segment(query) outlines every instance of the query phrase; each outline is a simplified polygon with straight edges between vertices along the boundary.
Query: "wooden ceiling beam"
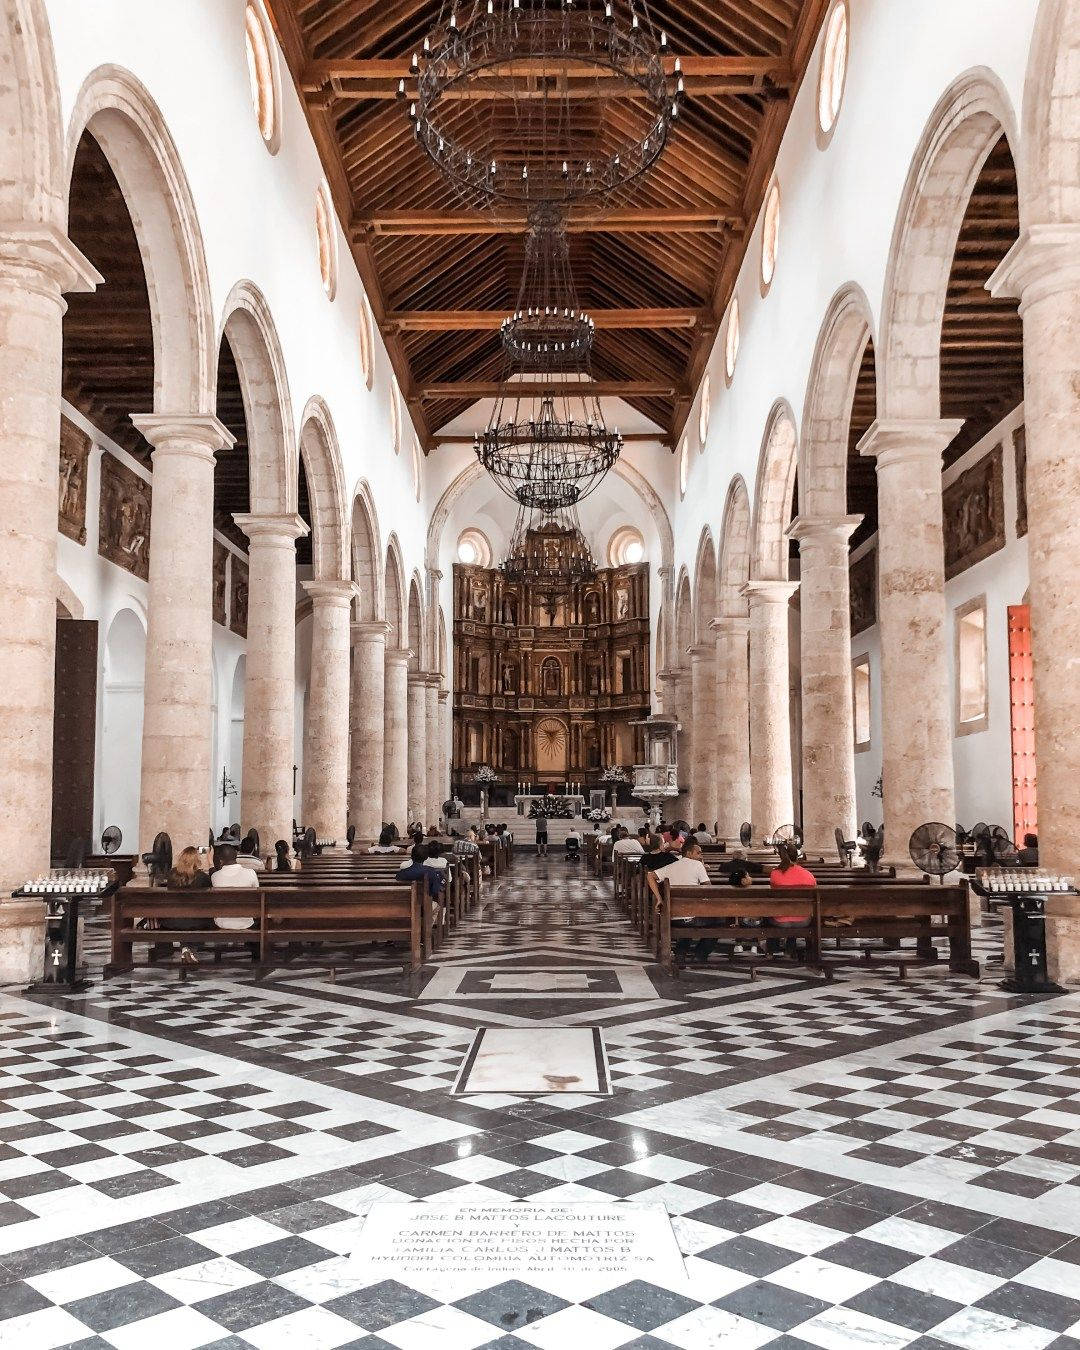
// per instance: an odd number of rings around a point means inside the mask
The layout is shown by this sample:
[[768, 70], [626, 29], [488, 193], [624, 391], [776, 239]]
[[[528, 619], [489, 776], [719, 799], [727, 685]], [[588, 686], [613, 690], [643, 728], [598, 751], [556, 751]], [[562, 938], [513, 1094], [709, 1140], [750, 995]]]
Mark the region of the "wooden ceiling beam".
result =
[[434, 383], [421, 386], [418, 391], [420, 399], [424, 402], [448, 400], [472, 401], [512, 394], [516, 398], [535, 398], [547, 393], [565, 394], [574, 397], [617, 397], [627, 399], [659, 398], [668, 399], [685, 396], [685, 391], [679, 381], [595, 380], [587, 382], [565, 382], [521, 381], [509, 385], [493, 381], [459, 381]]
[[[661, 209], [637, 208], [615, 209], [605, 213], [571, 213], [567, 221], [567, 233], [642, 233], [659, 234], [735, 232], [745, 227], [745, 221], [736, 209], [722, 207], [713, 209]], [[385, 237], [523, 234], [527, 228], [527, 219], [523, 212], [498, 217], [479, 212], [457, 211], [384, 211], [365, 217], [356, 217], [351, 223], [351, 231]]]
[[[408, 311], [392, 312], [387, 315], [386, 323], [401, 332], [497, 331], [506, 315], [506, 310], [449, 310], [445, 311]], [[598, 330], [692, 328], [703, 316], [703, 311], [692, 308], [614, 309], [589, 311]]]

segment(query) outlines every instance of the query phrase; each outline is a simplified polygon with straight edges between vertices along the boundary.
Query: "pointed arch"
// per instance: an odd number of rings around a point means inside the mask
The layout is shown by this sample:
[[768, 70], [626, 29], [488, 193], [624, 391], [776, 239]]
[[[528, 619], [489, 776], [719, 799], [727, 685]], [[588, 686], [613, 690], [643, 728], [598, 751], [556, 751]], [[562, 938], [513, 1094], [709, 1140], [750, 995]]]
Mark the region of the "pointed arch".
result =
[[669, 654], [672, 669], [689, 669], [688, 650], [693, 643], [693, 610], [690, 579], [685, 565], [680, 571], [676, 589], [675, 612], [675, 650]]
[[414, 572], [409, 582], [407, 612], [407, 636], [408, 646], [412, 654], [409, 663], [410, 670], [421, 671], [425, 668], [426, 639], [422, 581], [418, 572]]
[[228, 341], [239, 375], [249, 447], [248, 457], [250, 509], [253, 514], [295, 514], [297, 471], [292, 406], [280, 342], [265, 298], [255, 283], [245, 279], [236, 283], [224, 304], [221, 334]]
[[867, 342], [873, 338], [872, 314], [866, 295], [859, 285], [850, 282], [837, 292], [829, 306], [817, 340], [804, 406], [799, 469], [799, 514], [812, 520], [846, 515], [848, 443], [856, 385]]
[[299, 449], [311, 498], [314, 577], [319, 580], [345, 580], [349, 578], [348, 523], [345, 504], [344, 478], [339, 445], [331, 416], [323, 400], [317, 396], [308, 401], [301, 422]]
[[791, 521], [792, 502], [798, 463], [798, 441], [794, 416], [789, 403], [782, 399], [774, 404], [768, 418], [759, 457], [754, 505], [751, 575], [758, 580], [786, 580], [788, 575], [788, 542], [784, 533]]
[[1042, 0], [1037, 16], [1029, 59], [1022, 111], [1023, 155], [1028, 174], [1028, 192], [1020, 193], [1021, 225], [1072, 223], [1080, 221], [1080, 133], [1075, 112], [1080, 92], [1080, 0]]
[[353, 500], [351, 522], [352, 560], [352, 577], [359, 587], [356, 602], [356, 613], [360, 622], [371, 622], [385, 619], [386, 612], [382, 566], [382, 555], [377, 514], [371, 490], [366, 480], [361, 480], [356, 487]]
[[43, 0], [2, 0], [0, 7], [0, 69], [5, 73], [0, 85], [0, 123], [5, 128], [0, 149], [0, 216], [4, 221], [59, 230], [63, 228], [66, 189], [64, 139], [59, 85], [48, 18]]
[[[935, 106], [914, 156], [895, 224], [883, 294], [879, 372], [879, 416], [883, 419], [939, 420], [941, 413], [940, 373], [942, 321], [957, 242], [970, 197], [985, 160], [1003, 134], [1014, 153], [1020, 142], [1015, 117], [1006, 91], [996, 76], [985, 68], [975, 68], [958, 77]], [[1025, 195], [1021, 163], [1017, 162], [1021, 201]]]
[[749, 497], [745, 482], [741, 475], [736, 475], [730, 484], [724, 510], [720, 541], [719, 580], [719, 606], [722, 617], [747, 617], [748, 605], [744, 590], [750, 575], [750, 550], [751, 516]]
[[389, 538], [385, 557], [384, 574], [384, 614], [390, 628], [387, 638], [387, 649], [404, 649], [408, 644], [404, 575], [400, 545], [396, 535], [392, 533]]
[[77, 95], [68, 131], [64, 213], [78, 145], [84, 133], [92, 136], [107, 158], [127, 204], [142, 259], [150, 305], [154, 342], [154, 411], [163, 414], [187, 413], [212, 414], [216, 403], [216, 341], [205, 252], [193, 198], [176, 149], [160, 111], [142, 84], [129, 72], [115, 65], [103, 65], [90, 74]]
[[713, 639], [710, 623], [717, 617], [717, 581], [716, 550], [711, 529], [706, 525], [702, 530], [696, 556], [693, 587], [693, 640], [696, 645]]

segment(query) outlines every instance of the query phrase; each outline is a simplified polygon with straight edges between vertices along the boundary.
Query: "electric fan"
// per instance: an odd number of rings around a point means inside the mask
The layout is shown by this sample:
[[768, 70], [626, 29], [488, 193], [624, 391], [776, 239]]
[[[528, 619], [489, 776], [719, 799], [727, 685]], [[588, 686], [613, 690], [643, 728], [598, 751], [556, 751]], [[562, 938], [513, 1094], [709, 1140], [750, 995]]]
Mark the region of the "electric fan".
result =
[[1019, 857], [1014, 841], [1007, 830], [999, 825], [995, 825], [990, 828], [990, 840], [991, 850], [995, 861], [1001, 865], [1010, 866], [1018, 865]]
[[932, 876], [937, 875], [943, 885], [945, 875], [958, 867], [960, 862], [960, 851], [955, 830], [940, 822], [929, 822], [918, 827], [912, 834], [909, 841], [909, 853], [912, 860], [925, 874]]
[[347, 845], [350, 849], [354, 842], [356, 835], [356, 828], [355, 824], [351, 824], [347, 827], [346, 836]]
[[101, 838], [101, 849], [103, 854], [108, 856], [118, 851], [122, 841], [122, 832], [118, 826], [110, 825], [103, 832]]
[[800, 849], [803, 841], [800, 830], [793, 824], [785, 824], [776, 828], [766, 845], [776, 848], [782, 843], [793, 844], [796, 849]]
[[147, 866], [151, 885], [164, 884], [172, 865], [172, 845], [170, 836], [164, 832], [160, 832], [155, 836], [151, 851], [142, 855], [142, 862]]
[[750, 846], [752, 842], [752, 826], [750, 822], [743, 822], [740, 828], [739, 835], [740, 844], [745, 848]]
[[851, 867], [858, 844], [858, 840], [846, 841], [841, 827], [835, 827], [834, 835], [840, 863], [846, 867]]

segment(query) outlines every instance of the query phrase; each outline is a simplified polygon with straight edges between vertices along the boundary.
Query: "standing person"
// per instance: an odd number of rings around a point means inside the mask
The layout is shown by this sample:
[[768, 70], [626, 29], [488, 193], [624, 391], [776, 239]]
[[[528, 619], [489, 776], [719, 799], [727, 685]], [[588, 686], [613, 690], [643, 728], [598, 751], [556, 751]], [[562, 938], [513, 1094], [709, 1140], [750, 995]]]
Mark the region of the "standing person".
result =
[[536, 820], [536, 848], [538, 856], [547, 856], [548, 848], [548, 822], [546, 816], [538, 816]]

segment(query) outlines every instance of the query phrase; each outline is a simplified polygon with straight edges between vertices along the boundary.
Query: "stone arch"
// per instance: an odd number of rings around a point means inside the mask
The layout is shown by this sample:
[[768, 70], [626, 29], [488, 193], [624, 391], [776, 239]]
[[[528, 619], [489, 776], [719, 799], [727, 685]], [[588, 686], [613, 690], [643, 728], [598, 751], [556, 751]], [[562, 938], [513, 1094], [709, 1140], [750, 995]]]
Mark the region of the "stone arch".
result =
[[745, 482], [741, 475], [737, 475], [730, 484], [724, 510], [720, 541], [719, 582], [719, 608], [722, 616], [747, 618], [748, 606], [744, 590], [749, 580], [751, 519], [749, 497]]
[[426, 651], [425, 624], [422, 581], [419, 575], [415, 571], [409, 583], [407, 609], [407, 630], [408, 646], [412, 654], [409, 663], [410, 670], [419, 671], [424, 670], [424, 656]]
[[714, 639], [709, 625], [718, 616], [717, 603], [718, 599], [717, 590], [716, 550], [710, 527], [704, 526], [701, 533], [695, 565], [693, 599], [694, 643], [699, 644]]
[[312, 522], [313, 570], [317, 580], [345, 580], [349, 577], [348, 524], [345, 505], [344, 478], [339, 444], [331, 416], [323, 400], [317, 396], [309, 400], [301, 421], [299, 451], [303, 464], [311, 500]]
[[387, 649], [404, 649], [407, 645], [407, 625], [405, 609], [405, 596], [404, 573], [399, 542], [396, 535], [392, 533], [388, 541], [384, 569], [384, 613], [390, 628], [387, 638]]
[[1029, 59], [1022, 113], [1024, 163], [1028, 173], [1028, 193], [1020, 193], [1021, 225], [1080, 222], [1080, 133], [1075, 110], [1080, 91], [1080, 0], [1042, 0], [1037, 16]]
[[[66, 617], [79, 620], [84, 618], [84, 607], [83, 603], [71, 586], [57, 573], [55, 587], [58, 612], [58, 617]], [[59, 606], [66, 612], [63, 616], [59, 614]]]
[[687, 570], [684, 566], [680, 571], [676, 589], [675, 612], [675, 650], [669, 654], [672, 667], [676, 669], [687, 669], [689, 665], [688, 649], [693, 644], [693, 611], [690, 580]]
[[837, 292], [829, 306], [817, 340], [804, 408], [799, 471], [799, 514], [810, 519], [837, 518], [846, 515], [848, 443], [856, 384], [867, 341], [873, 338], [871, 310], [866, 295], [858, 285], [850, 283]]
[[97, 68], [86, 80], [76, 100], [68, 131], [66, 185], [70, 184], [76, 151], [84, 133], [90, 134], [101, 147], [121, 188], [135, 229], [147, 285], [154, 336], [154, 411], [161, 414], [194, 413], [212, 415], [216, 400], [215, 376], [217, 348], [205, 251], [191, 192], [177, 151], [161, 113], [146, 89], [133, 75], [118, 66], [108, 65]]
[[[973, 187], [987, 157], [1003, 133], [1014, 152], [1020, 141], [1009, 97], [995, 74], [979, 67], [965, 73], [950, 86], [933, 111], [914, 156], [902, 197], [893, 235], [883, 297], [879, 370], [879, 416], [884, 420], [936, 420], [940, 418], [940, 339], [948, 285], [959, 234]], [[1024, 199], [1022, 164], [1016, 164]]]
[[0, 156], [0, 216], [7, 222], [61, 230], [64, 221], [65, 161], [60, 93], [49, 24], [43, 0], [2, 0], [0, 11], [0, 68], [5, 74], [0, 86], [0, 122], [5, 130]]
[[798, 443], [794, 414], [786, 400], [778, 400], [770, 412], [759, 458], [754, 507], [751, 573], [757, 580], [786, 580], [788, 576], [788, 543], [785, 532], [790, 522], [792, 501], [798, 462]]
[[370, 488], [365, 480], [361, 480], [355, 490], [352, 508], [351, 529], [352, 559], [352, 577], [359, 587], [356, 599], [356, 614], [360, 622], [371, 622], [383, 619], [386, 614], [385, 598], [381, 566], [382, 555], [377, 514]]
[[221, 333], [228, 341], [239, 374], [248, 441], [250, 511], [254, 514], [285, 514], [297, 511], [297, 483], [296, 446], [291, 399], [283, 354], [269, 307], [260, 289], [248, 279], [235, 284], [224, 305]]

